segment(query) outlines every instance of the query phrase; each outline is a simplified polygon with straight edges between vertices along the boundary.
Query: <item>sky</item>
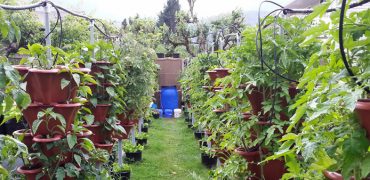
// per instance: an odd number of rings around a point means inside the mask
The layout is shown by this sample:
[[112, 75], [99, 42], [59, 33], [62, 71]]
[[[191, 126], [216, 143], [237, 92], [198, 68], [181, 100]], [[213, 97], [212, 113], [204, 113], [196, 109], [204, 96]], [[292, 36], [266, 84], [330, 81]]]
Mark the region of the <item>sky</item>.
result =
[[[121, 21], [125, 18], [138, 14], [142, 17], [149, 17], [156, 18], [168, 0], [50, 0], [64, 7], [79, 11], [83, 11], [92, 16], [109, 20], [117, 21]], [[258, 11], [259, 4], [264, 0], [197, 0], [195, 4], [195, 12], [200, 19], [204, 19], [216, 16], [220, 14], [224, 14], [229, 13], [236, 8], [240, 8], [245, 11]], [[181, 9], [188, 10], [188, 5], [187, 0], [180, 0]], [[287, 5], [294, 0], [275, 0], [278, 4]], [[275, 8], [276, 7], [268, 4], [264, 4], [263, 11], [267, 11]]]

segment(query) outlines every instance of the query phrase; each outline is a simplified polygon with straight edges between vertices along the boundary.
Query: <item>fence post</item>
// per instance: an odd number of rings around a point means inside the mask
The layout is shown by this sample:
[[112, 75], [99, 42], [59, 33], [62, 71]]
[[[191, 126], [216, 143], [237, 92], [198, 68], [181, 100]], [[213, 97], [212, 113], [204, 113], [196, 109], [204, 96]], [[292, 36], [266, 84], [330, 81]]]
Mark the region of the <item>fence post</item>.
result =
[[50, 11], [49, 7], [48, 0], [44, 0], [45, 4], [44, 9], [44, 18], [45, 32], [45, 36], [47, 36], [45, 40], [46, 46], [49, 46], [49, 48], [47, 50], [47, 57], [49, 64], [49, 69], [52, 65], [52, 61], [51, 48], [50, 50], [51, 42], [51, 34], [49, 34], [50, 32], [50, 19], [49, 14], [50, 16]]

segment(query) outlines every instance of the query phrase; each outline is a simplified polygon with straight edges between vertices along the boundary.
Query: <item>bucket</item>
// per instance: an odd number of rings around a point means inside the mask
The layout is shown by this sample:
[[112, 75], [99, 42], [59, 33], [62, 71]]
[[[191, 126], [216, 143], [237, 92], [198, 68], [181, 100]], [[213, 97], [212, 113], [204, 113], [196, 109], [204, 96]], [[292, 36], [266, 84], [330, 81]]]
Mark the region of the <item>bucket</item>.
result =
[[182, 110], [180, 109], [174, 109], [174, 118], [179, 118], [181, 115]]
[[159, 113], [160, 117], [163, 117], [163, 113], [162, 109], [157, 109], [157, 110]]

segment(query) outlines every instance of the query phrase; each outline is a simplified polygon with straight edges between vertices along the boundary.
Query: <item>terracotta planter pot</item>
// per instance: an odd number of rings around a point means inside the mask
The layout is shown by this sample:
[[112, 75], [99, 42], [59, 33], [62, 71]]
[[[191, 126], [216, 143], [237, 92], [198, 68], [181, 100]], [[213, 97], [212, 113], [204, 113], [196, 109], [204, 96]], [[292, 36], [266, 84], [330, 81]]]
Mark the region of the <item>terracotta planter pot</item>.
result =
[[242, 113], [243, 118], [245, 121], [249, 121], [252, 116], [252, 114], [250, 113], [245, 112], [247, 113]]
[[[40, 144], [41, 149], [42, 153], [48, 158], [55, 157], [58, 155], [59, 155], [61, 159], [59, 164], [55, 164], [55, 166], [58, 165], [63, 165], [67, 163], [71, 163], [73, 160], [72, 155], [73, 157], [73, 153], [71, 152], [62, 152], [60, 148], [61, 147], [56, 146], [50, 147], [52, 143], [59, 141], [63, 138], [61, 137], [63, 136], [57, 135], [51, 138], [45, 138], [40, 135], [33, 137], [33, 141]], [[57, 161], [53, 163], [57, 163], [58, 160], [55, 160]]]
[[[248, 99], [252, 107], [252, 113], [257, 116], [263, 114], [262, 110], [263, 106], [262, 103], [264, 100], [263, 92], [263, 88], [262, 87], [250, 86], [252, 89], [252, 91], [251, 92], [247, 94]], [[266, 98], [268, 98], [267, 96]]]
[[30, 67], [23, 65], [13, 65], [12, 67], [16, 70], [17, 70], [19, 74], [23, 77], [27, 74], [29, 69], [30, 69]]
[[90, 108], [94, 116], [95, 123], [96, 122], [103, 123], [105, 122], [107, 117], [108, 117], [109, 108], [111, 107], [111, 104], [97, 104], [96, 107], [91, 106]]
[[[246, 151], [242, 148], [239, 148], [235, 149], [235, 152], [244, 158], [248, 163], [248, 170], [254, 174], [254, 176], [249, 178], [253, 180], [258, 180], [262, 178], [261, 169], [261, 165], [257, 164], [261, 161], [260, 152], [258, 151], [254, 151], [250, 152]], [[284, 161], [278, 160], [271, 160], [262, 165], [263, 171], [263, 177], [267, 180], [277, 180], [281, 179], [282, 175], [287, 172], [286, 170]], [[263, 152], [264, 154], [267, 152]]]
[[112, 151], [112, 149], [114, 144], [112, 143], [105, 144], [103, 143], [94, 143], [95, 147], [101, 149], [108, 151], [110, 154]]
[[93, 134], [90, 136], [90, 140], [94, 142], [95, 143], [101, 143], [106, 141], [104, 140], [111, 140], [112, 136], [112, 131], [109, 131], [104, 128], [104, 126], [98, 125], [84, 125], [84, 127], [91, 131]]
[[97, 61], [93, 63], [92, 62], [91, 70], [91, 74], [94, 75], [98, 74], [99, 73], [107, 73], [107, 70], [103, 69], [102, 66], [111, 66], [112, 64], [112, 63], [105, 61]]
[[207, 72], [210, 78], [211, 84], [213, 84], [217, 78], [217, 72], [215, 71], [206, 71], [206, 74]]
[[[29, 168], [25, 166], [22, 166], [17, 168], [17, 172], [24, 175], [26, 180], [36, 180], [36, 176], [40, 173], [42, 173], [42, 166], [40, 165], [39, 165]], [[45, 180], [49, 179], [45, 176], [41, 178], [41, 180]]]
[[218, 115], [220, 115], [228, 111], [229, 110], [223, 109], [215, 109], [212, 111]]
[[[76, 97], [77, 91], [77, 84], [73, 79], [71, 74], [67, 72], [63, 72], [59, 69], [44, 70], [38, 69], [29, 69], [27, 76], [25, 80], [27, 83], [26, 91], [29, 93], [33, 102], [39, 102], [43, 104], [62, 103], [66, 102], [67, 100], [72, 99]], [[68, 85], [62, 89], [61, 86], [61, 80], [63, 79], [70, 81]]]
[[[17, 139], [18, 139], [27, 146], [27, 147], [29, 151], [30, 152], [34, 152], [34, 148], [33, 150], [32, 146], [34, 143], [32, 139], [33, 139], [33, 137], [30, 130], [22, 129], [20, 130], [18, 130], [13, 132], [13, 136]], [[23, 138], [22, 140], [20, 139]]]
[[355, 109], [356, 114], [359, 119], [362, 126], [366, 131], [368, 139], [370, 139], [370, 99], [359, 99], [357, 102]]
[[217, 68], [213, 70], [216, 71], [218, 79], [219, 78], [223, 78], [231, 74], [229, 72], [230, 69], [226, 68]]
[[55, 120], [51, 118], [48, 121], [48, 127], [46, 127], [47, 123], [46, 122], [47, 118], [45, 116], [44, 120], [39, 126], [36, 132], [32, 132], [34, 136], [35, 135], [49, 135], [60, 134], [65, 136], [66, 132], [70, 131], [72, 127], [71, 124], [72, 124], [81, 105], [80, 103], [68, 104], [64, 104], [44, 105], [32, 103], [23, 111], [24, 118], [27, 122], [30, 128], [32, 128], [33, 123], [37, 118], [37, 114], [42, 111], [47, 109], [48, 108], [52, 108], [55, 113], [61, 114], [64, 118], [66, 122], [65, 132], [63, 132], [60, 128], [56, 127], [61, 124], [59, 120]]

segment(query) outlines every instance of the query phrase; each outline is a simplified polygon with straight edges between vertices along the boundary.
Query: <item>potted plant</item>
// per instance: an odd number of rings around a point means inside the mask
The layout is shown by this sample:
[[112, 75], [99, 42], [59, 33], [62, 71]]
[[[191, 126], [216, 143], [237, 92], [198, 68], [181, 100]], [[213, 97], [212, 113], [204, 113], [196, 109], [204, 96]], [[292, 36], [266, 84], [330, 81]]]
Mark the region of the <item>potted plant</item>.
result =
[[123, 140], [123, 149], [126, 155], [126, 159], [130, 162], [134, 162], [141, 161], [142, 159], [142, 152], [144, 148], [144, 146], [140, 145], [135, 145], [133, 144], [129, 141], [125, 140], [124, 142]]
[[138, 145], [145, 146], [147, 143], [148, 137], [148, 133], [143, 132], [141, 133], [136, 135], [135, 139], [136, 139]]
[[143, 123], [141, 130], [142, 132], [147, 133], [148, 133], [149, 125], [148, 123]]
[[122, 180], [128, 180], [130, 179], [131, 171], [131, 167], [127, 164], [120, 165], [117, 163], [113, 163], [113, 173], [114, 173], [116, 178]]

